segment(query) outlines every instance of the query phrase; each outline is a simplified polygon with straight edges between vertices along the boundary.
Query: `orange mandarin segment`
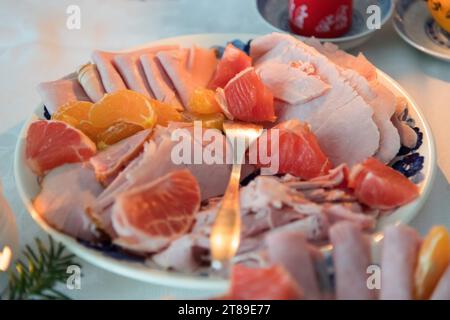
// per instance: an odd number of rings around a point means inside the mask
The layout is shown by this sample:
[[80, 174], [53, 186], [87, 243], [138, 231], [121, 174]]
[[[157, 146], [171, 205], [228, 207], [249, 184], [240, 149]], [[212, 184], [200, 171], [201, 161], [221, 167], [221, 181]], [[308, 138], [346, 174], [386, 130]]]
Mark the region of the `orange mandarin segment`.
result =
[[145, 96], [139, 93], [129, 90], [122, 90], [106, 95], [91, 108], [89, 115], [89, 119], [93, 126], [100, 128], [107, 128], [118, 122], [127, 122], [142, 126], [144, 128], [150, 128], [154, 126], [157, 120], [156, 114], [151, 105], [151, 101]]
[[57, 120], [62, 121], [72, 126], [77, 127], [82, 120], [88, 120], [90, 111], [93, 105], [93, 102], [81, 101], [73, 101], [65, 104], [58, 108], [58, 109], [52, 116], [52, 120]]
[[133, 123], [124, 122], [118, 122], [114, 124], [105, 130], [100, 133], [96, 136], [97, 146], [99, 149], [103, 149], [108, 146], [116, 143], [135, 134], [140, 131], [145, 129], [141, 126]]
[[417, 266], [415, 272], [415, 299], [428, 299], [431, 295], [436, 285], [446, 269], [450, 261], [450, 237], [448, 232], [444, 226], [434, 226], [425, 238], [421, 246], [418, 258]]
[[225, 117], [222, 113], [206, 114], [202, 114], [191, 112], [184, 112], [183, 114], [183, 118], [188, 122], [201, 121], [202, 123], [202, 127], [205, 128], [217, 129], [222, 131], [223, 129], [223, 123], [225, 119]]
[[192, 112], [203, 114], [207, 114], [220, 113], [221, 109], [218, 102], [217, 103], [215, 92], [212, 90], [200, 88], [195, 89], [189, 101], [188, 105], [188, 109]]
[[180, 112], [177, 111], [176, 108], [171, 105], [164, 103], [154, 99], [152, 99], [151, 102], [152, 107], [155, 112], [157, 116], [157, 124], [163, 126], [167, 126], [169, 122], [179, 122], [184, 121], [184, 120]]

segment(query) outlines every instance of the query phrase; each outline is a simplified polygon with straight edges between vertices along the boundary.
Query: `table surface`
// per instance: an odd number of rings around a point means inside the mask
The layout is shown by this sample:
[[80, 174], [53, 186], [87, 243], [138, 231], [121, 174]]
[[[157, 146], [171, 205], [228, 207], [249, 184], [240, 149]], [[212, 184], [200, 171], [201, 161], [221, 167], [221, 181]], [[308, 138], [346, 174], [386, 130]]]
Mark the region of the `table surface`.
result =
[[[258, 14], [254, 0], [232, 0], [222, 1], [200, 0], [157, 0], [63, 1], [1, 0], [0, 8], [0, 175], [4, 188], [5, 195], [15, 213], [20, 235], [21, 246], [32, 242], [34, 237], [45, 237], [44, 233], [29, 216], [21, 202], [15, 188], [13, 173], [13, 154], [18, 133], [25, 120], [40, 100], [35, 89], [38, 82], [56, 79], [73, 71], [75, 67], [87, 61], [93, 49], [123, 49], [158, 39], [177, 35], [212, 32], [229, 33], [266, 33], [272, 30]], [[411, 224], [424, 234], [434, 224], [443, 224], [450, 228], [450, 187], [443, 172], [450, 176], [450, 129], [448, 125], [450, 118], [450, 64], [435, 59], [415, 50], [400, 39], [389, 22], [382, 30], [378, 31], [371, 40], [353, 52], [361, 51], [379, 68], [399, 82], [411, 95], [422, 108], [433, 130], [438, 152], [439, 166], [431, 194], [422, 211]], [[81, 289], [70, 291], [61, 287], [70, 297], [82, 299], [156, 299], [168, 297], [206, 297], [210, 292], [177, 289], [134, 281], [97, 268], [82, 260], [83, 274]], [[81, 30], [70, 30], [66, 28], [67, 6], [77, 4], [81, 10]]]

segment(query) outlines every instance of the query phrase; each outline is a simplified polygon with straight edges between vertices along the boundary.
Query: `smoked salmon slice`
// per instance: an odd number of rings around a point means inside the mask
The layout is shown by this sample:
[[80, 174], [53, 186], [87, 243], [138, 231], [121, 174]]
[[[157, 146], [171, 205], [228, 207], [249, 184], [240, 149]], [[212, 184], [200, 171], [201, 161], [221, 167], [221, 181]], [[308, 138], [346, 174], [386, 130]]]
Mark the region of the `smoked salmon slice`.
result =
[[[268, 167], [269, 165], [264, 163], [265, 161], [260, 157], [266, 154], [271, 161], [278, 158], [279, 165], [276, 173], [291, 174], [297, 177], [307, 180], [327, 174], [332, 167], [331, 162], [323, 152], [320, 147], [316, 137], [311, 131], [309, 126], [298, 120], [290, 120], [279, 124], [266, 132], [257, 140], [257, 147], [259, 148], [258, 157], [258, 167]], [[278, 130], [278, 143], [272, 140], [277, 136], [272, 134], [274, 130]]]
[[230, 81], [223, 90], [219, 88], [218, 93], [219, 99], [222, 109], [227, 117], [231, 120], [238, 120], [250, 122], [263, 122], [268, 121], [272, 122], [276, 120], [274, 108], [274, 100], [273, 95], [267, 87], [263, 83], [253, 68], [250, 67], [239, 73]]
[[389, 167], [374, 158], [370, 158], [352, 168], [350, 175], [349, 187], [353, 189], [355, 194], [359, 201], [367, 205], [372, 208], [385, 210], [392, 209], [410, 202], [419, 196], [419, 191], [417, 186], [400, 173]]
[[251, 268], [241, 264], [237, 264], [232, 268], [231, 287], [229, 294], [225, 297], [226, 299], [245, 300], [290, 300], [299, 299], [303, 296], [302, 291], [298, 286], [296, 282], [286, 269], [280, 265], [275, 265], [265, 268]]
[[84, 162], [93, 156], [96, 152], [96, 145], [81, 131], [72, 127], [65, 123], [60, 121], [53, 121], [39, 120], [32, 123], [29, 128], [27, 133], [25, 154], [27, 163], [31, 170], [38, 175], [42, 175], [47, 171], [67, 163]]
[[231, 44], [228, 44], [225, 49], [224, 53], [221, 59], [218, 64], [212, 79], [210, 80], [209, 88], [213, 89], [225, 87], [227, 84], [235, 75], [251, 66], [252, 64], [252, 59], [246, 54]]

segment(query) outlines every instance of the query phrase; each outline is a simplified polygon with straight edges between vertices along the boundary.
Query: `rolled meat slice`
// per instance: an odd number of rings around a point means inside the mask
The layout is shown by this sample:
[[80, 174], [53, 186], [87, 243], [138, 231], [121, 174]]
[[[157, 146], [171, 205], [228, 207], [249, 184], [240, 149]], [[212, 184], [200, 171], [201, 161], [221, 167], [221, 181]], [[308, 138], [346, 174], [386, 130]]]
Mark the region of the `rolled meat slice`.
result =
[[336, 283], [336, 298], [340, 300], [369, 300], [376, 299], [376, 291], [368, 288], [367, 283], [368, 276], [367, 269], [371, 262], [370, 243], [368, 238], [363, 235], [358, 226], [350, 222], [339, 222], [331, 227], [329, 233], [331, 242], [333, 246], [333, 255]]
[[178, 45], [163, 45], [161, 46], [149, 47], [138, 50], [127, 52], [118, 52], [94, 51], [92, 55], [93, 60], [97, 66], [104, 86], [108, 93], [128, 88], [144, 94], [148, 93], [149, 96], [152, 97], [151, 91], [146, 81], [142, 66], [140, 65], [139, 56], [148, 53], [156, 53], [160, 51], [170, 50], [174, 50], [178, 48]]
[[77, 71], [78, 76], [78, 80], [81, 86], [82, 86], [86, 93], [93, 102], [99, 101], [103, 96], [106, 93], [97, 68], [95, 64], [89, 63], [79, 67]]
[[154, 54], [145, 54], [140, 56], [140, 60], [148, 82], [153, 93], [158, 100], [173, 106], [178, 110], [182, 110], [184, 109], [178, 98], [174, 87], [171, 81], [164, 70], [161, 64]]
[[81, 86], [76, 78], [67, 78], [59, 80], [48, 82], [44, 82], [39, 84], [37, 88], [38, 93], [41, 97], [43, 103], [47, 108], [47, 110], [51, 113], [55, 112], [61, 106], [69, 102], [74, 101], [91, 101], [91, 100]]
[[417, 231], [410, 227], [403, 225], [397, 226], [389, 226], [385, 231], [381, 259], [381, 266], [382, 270], [381, 277], [381, 284], [380, 299], [387, 300], [412, 300], [414, 283], [413, 285], [414, 271], [421, 239]]
[[432, 300], [450, 300], [450, 265], [449, 265], [440, 280], [431, 297]]
[[96, 50], [92, 54], [92, 59], [97, 66], [98, 70], [100, 74], [103, 85], [105, 89], [108, 93], [114, 92], [119, 90], [123, 90], [127, 88], [122, 78], [119, 73], [116, 69], [113, 63], [113, 59], [116, 54], [115, 53]]
[[165, 51], [157, 53], [157, 57], [159, 61], [163, 67], [165, 71], [171, 80], [184, 106], [186, 107], [192, 94], [195, 89], [195, 85], [193, 82], [192, 76], [189, 71], [187, 67], [188, 65], [189, 49], [180, 49], [182, 50]]
[[150, 98], [154, 98], [154, 95], [148, 83], [145, 75], [144, 70], [141, 64], [138, 56], [134, 54], [120, 54], [115, 56], [113, 60], [115, 65], [119, 71], [123, 78], [128, 88], [132, 90], [140, 93]]
[[310, 247], [308, 245], [304, 235], [299, 232], [272, 232], [267, 236], [266, 240], [269, 258], [272, 263], [281, 265], [291, 274], [298, 284], [303, 290], [305, 299], [321, 299], [321, 294], [315, 271]]

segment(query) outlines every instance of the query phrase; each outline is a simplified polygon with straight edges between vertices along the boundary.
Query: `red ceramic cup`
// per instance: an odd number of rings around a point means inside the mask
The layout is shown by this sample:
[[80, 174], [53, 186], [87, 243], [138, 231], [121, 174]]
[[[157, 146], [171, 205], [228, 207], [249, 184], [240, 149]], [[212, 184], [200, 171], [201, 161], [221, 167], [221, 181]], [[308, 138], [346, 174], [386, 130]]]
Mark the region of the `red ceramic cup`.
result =
[[314, 36], [320, 38], [331, 38], [338, 37], [344, 34], [350, 29], [352, 20], [352, 0], [289, 0], [289, 22], [291, 30], [295, 33], [304, 36]]

